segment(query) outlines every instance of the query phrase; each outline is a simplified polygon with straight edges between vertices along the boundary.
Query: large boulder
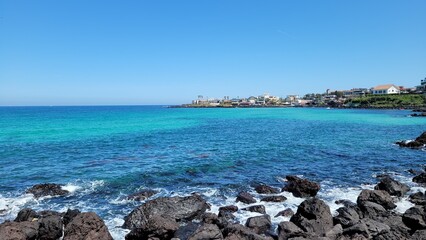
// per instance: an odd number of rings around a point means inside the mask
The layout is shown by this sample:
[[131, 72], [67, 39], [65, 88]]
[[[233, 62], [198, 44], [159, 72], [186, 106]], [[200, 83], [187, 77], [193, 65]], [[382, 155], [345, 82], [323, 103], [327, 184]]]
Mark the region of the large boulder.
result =
[[74, 218], [76, 216], [81, 213], [78, 209], [73, 209], [75, 210], [70, 209], [69, 208], [65, 214], [64, 214], [63, 218], [63, 222], [64, 226], [68, 225], [68, 223], [70, 223]]
[[410, 229], [415, 230], [419, 230], [426, 229], [426, 211], [425, 206], [417, 206], [409, 208], [403, 215], [402, 218], [403, 221]]
[[35, 221], [33, 222], [5, 222], [1, 224], [0, 225], [0, 239], [3, 240], [36, 240], [38, 237], [38, 233], [39, 223]]
[[179, 227], [179, 224], [173, 219], [167, 219], [160, 216], [154, 216], [149, 218], [146, 224], [140, 228], [133, 229], [130, 233], [126, 235], [125, 239], [128, 240], [148, 239], [152, 238], [167, 239], [171, 239], [176, 231]]
[[386, 209], [392, 209], [396, 208], [396, 206], [393, 202], [392, 198], [389, 194], [388, 192], [380, 190], [371, 190], [363, 189], [357, 199], [357, 203], [358, 205], [362, 205], [363, 203], [368, 201], [376, 203], [382, 206]]
[[380, 182], [375, 186], [375, 190], [383, 190], [389, 193], [390, 195], [400, 197], [404, 196], [410, 189], [408, 186], [408, 185], [401, 183], [395, 180], [388, 176], [382, 178]]
[[375, 236], [390, 231], [390, 227], [387, 225], [378, 221], [366, 218], [367, 219], [360, 220], [363, 221], [365, 224], [369, 232], [370, 236]]
[[382, 216], [387, 215], [388, 212], [387, 211], [382, 205], [372, 202], [368, 201], [364, 201], [359, 204], [358, 208], [355, 208], [357, 211], [361, 219], [362, 218], [370, 218], [375, 219]]
[[183, 197], [163, 197], [148, 201], [140, 206], [134, 209], [130, 214], [125, 217], [125, 221], [123, 227], [128, 229], [143, 228], [151, 217], [160, 215], [165, 218], [172, 219], [176, 221], [187, 221], [192, 220], [196, 218], [200, 218], [203, 213], [210, 207], [205, 200], [201, 196], [194, 194], [194, 195]]
[[412, 181], [417, 183], [426, 184], [426, 172], [424, 172], [420, 174], [419, 175], [414, 177], [412, 180]]
[[296, 197], [314, 197], [320, 189], [320, 184], [318, 183], [297, 177], [298, 176], [288, 175], [290, 176], [286, 176], [287, 183], [282, 190], [285, 191], [290, 192]]
[[314, 233], [317, 235], [323, 235], [333, 228], [333, 218], [331, 214], [329, 206], [323, 201], [317, 198], [313, 198], [303, 201], [298, 207], [296, 214], [291, 217], [290, 221], [292, 222], [304, 231], [310, 233]]
[[265, 185], [259, 185], [255, 187], [255, 191], [260, 194], [277, 194], [279, 193], [279, 189]]
[[336, 210], [338, 214], [338, 215], [334, 217], [334, 222], [337, 224], [341, 224], [342, 227], [345, 228], [352, 226], [359, 222], [360, 218], [357, 212], [354, 208], [342, 207]]
[[26, 192], [29, 193], [33, 194], [35, 198], [38, 198], [46, 196], [60, 196], [69, 194], [69, 191], [65, 190], [62, 189], [61, 185], [50, 183], [46, 183], [44, 184], [39, 184], [35, 185], [27, 190]]
[[96, 213], [89, 212], [79, 214], [73, 218], [71, 222], [65, 227], [63, 240], [82, 240], [80, 239], [89, 240], [95, 240], [99, 239], [108, 240], [112, 240], [112, 237], [109, 232], [108, 229], [103, 221]]
[[254, 230], [256, 233], [260, 234], [265, 233], [269, 231], [272, 225], [270, 216], [268, 215], [262, 215], [260, 216], [252, 217], [248, 218], [245, 225], [250, 228]]
[[248, 204], [256, 203], [256, 201], [252, 195], [250, 193], [246, 192], [241, 192], [237, 195], [236, 202], [242, 202]]
[[127, 197], [128, 200], [143, 201], [153, 196], [159, 192], [156, 191], [147, 189], [139, 192], [135, 193], [132, 194]]

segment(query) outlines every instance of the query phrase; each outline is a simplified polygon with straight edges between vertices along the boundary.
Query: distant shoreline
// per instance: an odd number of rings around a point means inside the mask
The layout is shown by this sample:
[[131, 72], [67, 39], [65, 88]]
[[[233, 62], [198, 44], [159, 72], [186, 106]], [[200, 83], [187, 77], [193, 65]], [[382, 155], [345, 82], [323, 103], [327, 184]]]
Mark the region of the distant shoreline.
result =
[[426, 108], [412, 107], [342, 107], [320, 106], [276, 106], [268, 105], [246, 106], [217, 106], [197, 105], [175, 105], [171, 106], [168, 106], [168, 108], [220, 108], [272, 108], [323, 108], [328, 109], [326, 108], [335, 109], [361, 109], [382, 110], [405, 110], [420, 111], [424, 111], [422, 110]]

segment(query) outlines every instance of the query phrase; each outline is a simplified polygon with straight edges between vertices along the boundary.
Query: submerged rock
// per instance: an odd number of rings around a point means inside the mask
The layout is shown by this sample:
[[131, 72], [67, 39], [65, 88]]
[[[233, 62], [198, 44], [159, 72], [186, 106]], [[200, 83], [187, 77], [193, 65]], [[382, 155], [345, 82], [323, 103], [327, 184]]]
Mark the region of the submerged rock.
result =
[[162, 197], [152, 200], [148, 201], [140, 206], [134, 209], [130, 214], [125, 217], [125, 221], [123, 227], [130, 229], [139, 228], [143, 228], [151, 217], [160, 215], [165, 218], [172, 219], [176, 221], [180, 221], [184, 220], [188, 221], [196, 218], [200, 218], [203, 213], [210, 207], [206, 202], [201, 196], [197, 195], [192, 195], [185, 197]]
[[108, 229], [103, 221], [96, 213], [91, 212], [82, 213], [75, 216], [71, 222], [65, 227], [63, 240], [75, 240], [88, 239], [86, 240], [92, 239], [113, 240], [113, 239], [108, 230]]
[[255, 191], [260, 194], [278, 194], [280, 192], [279, 189], [275, 188], [265, 185], [259, 185], [255, 187]]
[[46, 184], [39, 184], [35, 185], [26, 191], [28, 193], [29, 193], [33, 194], [35, 198], [38, 198], [46, 196], [61, 196], [69, 194], [69, 191], [65, 190], [62, 189], [61, 185], [49, 183], [44, 183]]
[[246, 192], [241, 192], [237, 195], [236, 202], [242, 202], [248, 204], [256, 203], [256, 201], [252, 195], [250, 193]]
[[127, 197], [128, 200], [142, 201], [146, 200], [146, 199], [151, 197], [158, 193], [157, 191], [151, 190], [142, 190], [142, 191], [132, 194]]
[[287, 185], [281, 190], [285, 191], [290, 192], [296, 197], [314, 197], [320, 189], [320, 185], [318, 183], [304, 179], [300, 178], [296, 176], [288, 175], [290, 176], [286, 176], [287, 181]]
[[374, 189], [377, 190], [383, 190], [389, 193], [390, 195], [400, 197], [404, 196], [410, 189], [408, 186], [408, 185], [401, 183], [395, 180], [388, 176], [387, 176], [383, 178], [382, 178], [380, 182], [376, 185]]

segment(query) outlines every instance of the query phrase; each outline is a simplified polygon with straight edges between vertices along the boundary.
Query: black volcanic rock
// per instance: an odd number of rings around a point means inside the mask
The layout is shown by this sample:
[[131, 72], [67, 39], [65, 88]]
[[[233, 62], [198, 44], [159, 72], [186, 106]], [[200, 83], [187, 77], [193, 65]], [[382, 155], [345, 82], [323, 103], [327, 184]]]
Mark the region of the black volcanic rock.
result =
[[360, 218], [357, 212], [354, 208], [342, 207], [336, 210], [338, 214], [338, 215], [334, 217], [334, 222], [337, 224], [341, 224], [342, 227], [345, 228], [355, 225], [360, 219]]
[[255, 206], [245, 207], [247, 208], [242, 208], [241, 210], [253, 212], [257, 212], [262, 214], [266, 214], [266, 211], [265, 206], [261, 205], [253, 205]]
[[288, 208], [286, 209], [281, 211], [276, 214], [275, 217], [283, 216], [284, 217], [290, 217], [294, 215], [294, 213], [292, 209]]
[[396, 208], [396, 205], [394, 204], [392, 199], [388, 192], [381, 190], [371, 190], [363, 189], [357, 199], [357, 204], [361, 206], [363, 202], [367, 202], [368, 201], [376, 203], [382, 206], [386, 209], [392, 209]]
[[285, 191], [290, 192], [296, 197], [314, 197], [320, 189], [320, 184], [309, 180], [300, 178], [296, 176], [288, 175], [290, 176], [286, 176], [287, 183], [282, 190]]
[[176, 221], [180, 221], [184, 220], [188, 221], [196, 218], [200, 218], [203, 213], [210, 207], [201, 196], [195, 194], [190, 196], [184, 197], [162, 197], [152, 200], [146, 202], [140, 206], [134, 209], [130, 214], [125, 217], [125, 222], [123, 226], [125, 228], [131, 229], [138, 228], [143, 228], [143, 227], [151, 217], [159, 215], [163, 217], [168, 219], [172, 219]]
[[69, 191], [61, 189], [61, 185], [50, 183], [46, 183], [44, 184], [39, 184], [35, 185], [26, 191], [28, 193], [29, 193], [33, 194], [35, 198], [38, 198], [46, 196], [60, 196], [69, 194]]
[[158, 193], [157, 191], [151, 190], [147, 189], [149, 190], [143, 190], [139, 192], [132, 194], [127, 197], [128, 200], [142, 201], [147, 199]]
[[245, 226], [255, 230], [253, 231], [259, 234], [265, 233], [270, 230], [271, 226], [272, 226], [271, 219], [269, 215], [260, 215], [262, 216], [251, 217], [247, 219]]
[[426, 229], [426, 211], [425, 206], [416, 206], [411, 208], [410, 208], [403, 214], [402, 219], [405, 224], [411, 229], [413, 230], [417, 230]]
[[241, 192], [237, 195], [236, 202], [242, 202], [248, 204], [256, 203], [256, 201], [252, 195], [250, 193], [246, 192]]
[[265, 185], [259, 185], [255, 187], [255, 191], [260, 194], [278, 194], [280, 192], [279, 189], [275, 188]]
[[413, 180], [413, 182], [424, 184], [426, 184], [426, 172], [424, 172], [420, 174], [419, 175], [414, 177]]
[[415, 148], [421, 148], [425, 146], [426, 142], [426, 132], [423, 132], [421, 135], [414, 140], [412, 141], [402, 141], [396, 142], [396, 144], [402, 147]]
[[312, 198], [304, 201], [299, 205], [296, 214], [291, 217], [290, 221], [292, 222], [300, 228], [305, 232], [312, 233], [319, 235], [325, 234], [333, 228], [333, 218], [331, 214], [329, 206], [323, 201], [317, 198]]
[[0, 239], [3, 240], [36, 240], [38, 236], [39, 223], [36, 221], [31, 222], [27, 221], [23, 222], [5, 222], [1, 224], [0, 225]]
[[388, 176], [382, 178], [380, 182], [375, 186], [375, 190], [383, 190], [389, 193], [390, 195], [400, 197], [404, 196], [410, 189], [408, 186], [408, 185], [401, 183], [393, 179]]
[[73, 240], [88, 239], [86, 240], [92, 239], [113, 240], [113, 239], [108, 230], [104, 222], [96, 213], [90, 212], [84, 212], [86, 213], [81, 213], [74, 217], [72, 221], [65, 227], [63, 240]]
[[144, 224], [141, 228], [137, 228], [133, 229], [130, 233], [126, 235], [125, 239], [127, 240], [150, 239], [154, 238], [165, 239], [171, 239], [176, 231], [179, 227], [179, 224], [173, 219], [167, 219], [160, 216], [153, 216], [147, 220], [146, 224]]
[[284, 196], [278, 195], [276, 196], [268, 196], [261, 199], [261, 201], [268, 202], [283, 202], [287, 200], [288, 199]]
[[409, 201], [415, 204], [416, 205], [426, 205], [426, 193], [418, 192], [414, 193], [409, 196]]
[[17, 216], [14, 221], [17, 222], [31, 221], [35, 218], [38, 218], [38, 214], [33, 210], [29, 208], [25, 208], [25, 209], [20, 210]]

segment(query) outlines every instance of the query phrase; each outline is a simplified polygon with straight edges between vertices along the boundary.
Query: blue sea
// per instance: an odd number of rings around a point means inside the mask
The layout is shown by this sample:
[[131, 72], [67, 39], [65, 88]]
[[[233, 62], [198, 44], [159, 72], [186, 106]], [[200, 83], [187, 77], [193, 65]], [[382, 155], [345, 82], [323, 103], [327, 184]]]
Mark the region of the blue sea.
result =
[[[103, 218], [115, 239], [123, 239], [127, 231], [120, 228], [124, 216], [141, 203], [127, 200], [126, 196], [144, 189], [156, 189], [159, 193], [154, 197], [184, 195], [196, 192], [202, 194], [212, 205], [211, 211], [215, 212], [220, 205], [233, 204], [237, 193], [242, 190], [253, 192], [252, 186], [259, 183], [282, 187], [284, 177], [289, 174], [298, 175], [321, 183], [320, 197], [328, 203], [333, 211], [339, 207], [333, 201], [340, 199], [355, 200], [362, 188], [372, 188], [377, 181], [375, 175], [386, 173], [412, 186], [412, 191], [425, 189], [410, 182], [412, 175], [406, 171], [412, 169], [420, 170], [426, 164], [426, 152], [422, 150], [404, 149], [394, 145], [396, 141], [415, 138], [426, 130], [426, 118], [407, 117], [411, 112], [403, 110], [367, 110], [304, 108], [264, 108], [202, 109], [168, 108], [164, 106], [87, 106], [83, 107], [1, 107], [0, 113], [0, 222], [15, 218], [18, 211], [25, 207], [63, 211], [69, 208], [95, 212]], [[72, 193], [64, 197], [35, 199], [24, 191], [38, 183], [59, 183]], [[266, 203], [267, 213], [273, 216], [279, 211], [289, 207], [295, 210], [302, 199], [295, 198], [287, 193], [281, 193], [289, 199], [283, 203]], [[397, 211], [403, 211], [411, 205], [405, 198], [398, 202]], [[257, 214], [249, 212], [238, 212], [237, 217], [243, 224], [246, 218]], [[284, 221], [285, 217], [272, 218], [275, 224]]]

